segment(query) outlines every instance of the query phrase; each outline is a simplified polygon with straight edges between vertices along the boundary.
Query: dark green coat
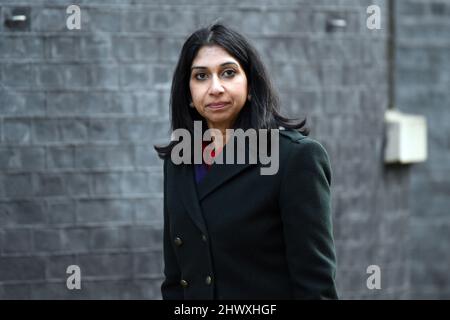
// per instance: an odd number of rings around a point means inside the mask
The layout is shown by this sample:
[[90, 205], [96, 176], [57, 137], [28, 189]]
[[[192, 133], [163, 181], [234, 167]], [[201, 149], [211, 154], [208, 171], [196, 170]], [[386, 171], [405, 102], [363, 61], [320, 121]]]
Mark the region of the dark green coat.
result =
[[175, 165], [169, 159], [164, 162], [164, 267], [165, 279], [161, 286], [163, 299], [337, 299], [335, 279], [336, 261], [332, 228], [330, 188], [331, 172], [328, 155], [321, 144], [292, 130], [280, 130], [279, 148], [280, 154], [279, 172], [274, 175], [260, 175], [260, 164], [213, 165], [204, 179], [196, 186], [193, 165]]

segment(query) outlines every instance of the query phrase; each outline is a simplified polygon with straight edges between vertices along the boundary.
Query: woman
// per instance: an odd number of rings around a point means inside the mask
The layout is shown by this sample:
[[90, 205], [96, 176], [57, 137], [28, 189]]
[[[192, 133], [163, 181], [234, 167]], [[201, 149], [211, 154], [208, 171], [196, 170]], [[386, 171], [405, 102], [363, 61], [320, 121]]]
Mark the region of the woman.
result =
[[308, 137], [304, 121], [297, 123], [281, 116], [278, 111], [278, 101], [261, 60], [254, 49], [242, 35], [220, 24], [214, 24], [193, 33], [184, 44], [174, 73], [171, 94], [171, 118], [173, 130], [183, 129], [194, 135], [194, 121], [201, 121], [204, 129], [215, 129], [213, 135], [214, 156], [227, 153], [228, 142], [233, 138], [228, 129], [279, 130], [278, 150], [271, 148], [279, 158], [279, 169], [275, 174], [261, 175], [259, 163], [223, 164], [209, 162], [176, 164], [172, 161], [173, 151], [180, 141], [173, 141], [165, 147], [155, 147], [164, 162], [164, 280], [161, 287], [163, 299], [337, 299], [334, 277], [336, 265], [332, 227], [330, 189], [331, 171], [327, 153], [319, 143]]

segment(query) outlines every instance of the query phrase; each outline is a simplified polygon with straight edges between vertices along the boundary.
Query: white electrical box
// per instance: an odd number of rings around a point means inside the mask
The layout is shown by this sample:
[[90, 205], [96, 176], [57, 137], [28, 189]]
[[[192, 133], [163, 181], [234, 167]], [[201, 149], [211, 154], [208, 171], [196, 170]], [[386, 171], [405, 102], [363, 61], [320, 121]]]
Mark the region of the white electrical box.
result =
[[385, 112], [386, 130], [385, 163], [396, 163], [405, 164], [423, 162], [427, 160], [427, 127], [426, 120], [424, 116], [403, 113], [397, 110], [389, 110]]

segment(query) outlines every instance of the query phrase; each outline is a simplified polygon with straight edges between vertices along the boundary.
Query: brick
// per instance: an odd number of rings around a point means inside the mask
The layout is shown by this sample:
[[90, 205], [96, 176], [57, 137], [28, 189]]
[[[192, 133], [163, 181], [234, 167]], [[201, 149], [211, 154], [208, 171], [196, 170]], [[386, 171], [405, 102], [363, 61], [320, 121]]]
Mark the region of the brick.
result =
[[0, 285], [0, 299], [5, 300], [23, 300], [30, 299], [31, 297], [31, 292], [30, 285], [25, 283], [21, 283], [23, 284], [4, 284]]
[[[240, 30], [243, 34], [261, 33], [261, 28], [261, 22], [264, 17], [259, 10], [257, 10], [250, 8], [244, 12], [240, 12], [236, 10], [233, 10], [229, 12], [218, 13], [215, 17], [218, 18], [220, 17], [232, 25], [233, 25], [236, 30]], [[210, 23], [211, 19], [205, 17], [200, 21], [206, 25]]]
[[0, 57], [7, 59], [42, 59], [44, 56], [44, 41], [40, 38], [29, 36], [20, 35], [22, 36], [2, 36], [2, 40], [0, 43]]
[[46, 257], [46, 278], [54, 280], [62, 280], [66, 281], [70, 274], [66, 273], [68, 266], [73, 265], [77, 265], [77, 259], [76, 255], [71, 255], [65, 254], [63, 255], [54, 255]]
[[0, 273], [0, 281], [17, 280], [37, 280], [44, 279], [45, 275], [45, 263], [43, 259], [38, 257], [0, 257], [0, 270], [3, 270]]
[[32, 30], [37, 31], [67, 31], [66, 24], [66, 20], [68, 16], [66, 13], [65, 8], [61, 7], [62, 8], [41, 8], [43, 9], [35, 8], [33, 11], [33, 15], [34, 23], [32, 23]]
[[93, 141], [119, 141], [119, 126], [122, 122], [128, 120], [111, 119], [105, 118], [101, 118], [95, 119], [95, 118], [90, 120], [89, 129], [89, 139]]
[[133, 219], [133, 200], [80, 200], [77, 204], [76, 215], [78, 223], [97, 223], [120, 222], [131, 222]]
[[27, 146], [27, 147], [20, 148], [21, 165], [20, 166], [21, 170], [27, 170], [31, 171], [36, 170], [41, 170], [45, 168], [45, 149], [42, 147], [31, 147]]
[[61, 250], [64, 252], [87, 252], [90, 248], [89, 240], [90, 230], [86, 228], [63, 228], [60, 233], [61, 239]]
[[80, 38], [76, 37], [64, 36], [65, 37], [57, 36], [51, 36], [46, 38], [46, 58], [54, 60], [70, 60], [79, 59], [80, 55]]
[[[381, 228], [381, 236], [383, 239], [387, 239], [393, 235], [393, 234], [397, 234], [397, 239], [396, 244], [400, 244], [403, 247], [404, 251], [408, 251], [406, 249], [407, 246], [404, 240], [408, 234], [409, 224], [408, 226], [409, 220], [409, 215], [407, 211], [405, 212], [400, 211], [393, 215], [389, 215], [389, 219], [386, 219], [386, 223], [383, 224]], [[388, 251], [393, 251], [392, 249]]]
[[360, 101], [359, 105], [361, 112], [365, 113], [371, 110], [376, 110], [380, 113], [388, 108], [388, 103], [387, 92], [383, 90], [384, 91], [378, 92], [374, 92], [366, 89], [361, 92], [360, 97]]
[[74, 168], [74, 152], [73, 148], [69, 146], [59, 147], [52, 147], [47, 147], [47, 169], [59, 169]]
[[123, 13], [123, 30], [127, 32], [142, 32], [149, 31], [151, 27], [150, 16], [149, 11], [145, 10], [139, 10], [128, 8]]
[[128, 254], [89, 254], [85, 255], [81, 254], [78, 257], [79, 265], [81, 269], [82, 274], [87, 277], [96, 277], [119, 276], [123, 277], [131, 275], [132, 269], [132, 256]]
[[87, 196], [91, 194], [92, 186], [91, 188], [92, 180], [91, 175], [86, 173], [80, 173], [74, 172], [76, 173], [69, 173], [65, 174], [64, 180], [68, 194], [78, 197], [81, 196]]
[[170, 140], [170, 124], [166, 121], [162, 121], [158, 120], [156, 121], [152, 121], [149, 130], [149, 137], [151, 141], [150, 143], [155, 143], [163, 141], [165, 143]]
[[151, 133], [150, 129], [154, 121], [148, 118], [147, 119], [143, 118], [139, 118], [133, 119], [124, 119], [117, 123], [118, 128], [114, 130], [120, 133], [120, 138], [123, 140], [137, 142], [142, 142], [147, 140]]
[[435, 16], [443, 16], [450, 15], [450, 4], [443, 2], [434, 2], [429, 4], [430, 13]]
[[59, 88], [65, 82], [65, 78], [64, 73], [65, 72], [64, 68], [59, 65], [53, 64], [55, 65], [44, 65], [37, 67], [37, 82], [40, 87], [47, 88]]
[[162, 248], [162, 230], [156, 228], [152, 226], [141, 226], [139, 227], [133, 227], [130, 231], [130, 239], [132, 247], [137, 249], [140, 248], [154, 249], [158, 249]]
[[120, 65], [120, 85], [125, 88], [130, 89], [136, 89], [149, 88], [152, 86], [154, 79], [152, 72], [152, 68], [145, 64], [129, 64], [125, 65]]
[[84, 283], [82, 279], [81, 286], [81, 290], [68, 290], [66, 283], [67, 277], [65, 280], [57, 282], [47, 282], [35, 284], [31, 284], [31, 299], [48, 300], [56, 300], [54, 299], [63, 300], [70, 300], [87, 299], [91, 298], [88, 294], [84, 288]]
[[[144, 92], [146, 93], [137, 93], [134, 97], [136, 105], [136, 112], [138, 115], [142, 115], [154, 117], [163, 116], [165, 109], [161, 102], [160, 103], [160, 98], [158, 92], [148, 92], [150, 93]], [[165, 106], [168, 108], [168, 105]]]
[[254, 16], [252, 22], [250, 30], [256, 30], [261, 27], [261, 21], [264, 21], [263, 27], [263, 31], [268, 34], [291, 33], [304, 33], [311, 30], [311, 25], [310, 21], [311, 17], [311, 13], [308, 9], [304, 10], [282, 10], [270, 11], [265, 14], [258, 12], [253, 13]]
[[137, 171], [135, 172], [131, 172], [123, 174], [123, 178], [121, 181], [121, 186], [124, 193], [142, 193], [149, 194], [154, 193], [160, 191], [160, 187], [162, 184], [162, 174], [150, 174], [144, 171]]
[[117, 60], [123, 61], [132, 60], [136, 58], [136, 39], [129, 36], [112, 36], [112, 54]]
[[56, 115], [76, 115], [85, 114], [89, 111], [84, 101], [85, 93], [60, 92], [49, 92], [47, 95], [47, 107], [49, 114]]
[[274, 83], [280, 88], [286, 89], [293, 90], [297, 89], [299, 85], [302, 86], [315, 86], [319, 85], [319, 75], [318, 71], [311, 66], [307, 65], [294, 65], [287, 63], [282, 63], [274, 66], [275, 69], [274, 74]]
[[31, 225], [42, 224], [46, 223], [46, 218], [45, 214], [44, 205], [41, 201], [36, 200], [28, 201], [19, 201], [15, 200], [14, 202], [0, 202], [0, 209], [1, 213], [0, 216], [1, 226], [22, 226]]
[[405, 268], [401, 263], [396, 265], [389, 265], [381, 269], [381, 284], [382, 290], [387, 291], [391, 290], [393, 291], [403, 287], [405, 283], [408, 283], [410, 274], [409, 272], [409, 268]]
[[163, 38], [160, 40], [159, 53], [160, 60], [169, 61], [173, 61], [171, 62], [177, 61], [178, 58], [184, 42], [184, 39], [178, 38], [173, 37], [175, 38], [170, 37], [172, 38]]
[[162, 225], [163, 215], [163, 198], [158, 198], [156, 199], [144, 199], [140, 200], [140, 199], [134, 201], [136, 220], [137, 223], [151, 223], [154, 227]]
[[16, 148], [8, 147], [10, 148], [0, 148], [0, 169], [5, 170], [9, 170], [20, 169], [21, 167], [21, 158], [20, 149]]
[[50, 173], [42, 173], [36, 175], [36, 196], [61, 196], [67, 194], [64, 181], [64, 176], [60, 174]]
[[163, 272], [162, 253], [160, 252], [146, 252], [144, 253], [136, 253], [134, 256], [134, 264], [135, 268], [134, 273], [138, 276], [162, 276]]
[[322, 96], [320, 92], [315, 90], [308, 91], [302, 91], [285, 93], [280, 97], [281, 105], [281, 109], [282, 113], [293, 118], [301, 119], [309, 116], [313, 114], [320, 114], [323, 110]]
[[159, 53], [158, 48], [160, 44], [160, 39], [150, 38], [137, 38], [139, 39], [135, 39], [135, 46], [134, 58], [139, 61], [157, 61], [159, 57], [158, 54]]
[[111, 59], [113, 50], [115, 46], [112, 46], [111, 36], [104, 34], [99, 33], [97, 34], [95, 33], [84, 36], [80, 38], [80, 55], [81, 59], [90, 60], [107, 60]]
[[3, 86], [7, 87], [20, 88], [29, 88], [33, 86], [35, 74], [35, 71], [31, 64], [27, 63], [3, 63], [2, 70], [1, 68], [2, 74], [2, 78]]
[[161, 118], [165, 119], [169, 119], [169, 115], [170, 97], [170, 92], [167, 90], [163, 90], [159, 91], [159, 107], [162, 111], [160, 114]]
[[[379, 238], [380, 234], [380, 225], [376, 223], [376, 219], [370, 219], [361, 217], [361, 218], [344, 219], [334, 220], [335, 227], [335, 231], [336, 237], [340, 240], [346, 241], [350, 240], [357, 241], [373, 241]], [[356, 213], [362, 216], [364, 213]]]
[[47, 200], [47, 207], [46, 211], [48, 223], [51, 225], [64, 224], [68, 224], [75, 225], [75, 200], [65, 199], [63, 200]]
[[24, 254], [25, 253], [29, 253], [31, 250], [31, 233], [29, 229], [4, 229], [3, 232], [2, 250], [3, 254], [20, 253]]
[[32, 123], [32, 132], [34, 140], [39, 143], [52, 142], [57, 142], [61, 140], [60, 133], [57, 120], [55, 119], [35, 119]]
[[157, 156], [157, 152], [156, 151], [152, 145], [136, 145], [134, 148], [135, 167], [141, 167], [158, 166], [161, 164], [162, 160]]
[[160, 300], [161, 298], [160, 286], [161, 280], [157, 279], [146, 279], [140, 280], [138, 279], [134, 281], [123, 282], [119, 282], [120, 287], [119, 291], [119, 295], [120, 299], [155, 299]]
[[170, 67], [165, 65], [158, 65], [153, 67], [154, 82], [155, 86], [160, 87], [165, 87], [170, 88], [171, 84], [172, 73]]
[[[82, 8], [82, 14], [81, 29], [84, 30], [96, 33], [106, 32], [115, 33], [122, 31], [122, 13], [120, 8], [102, 8], [102, 9], [90, 7], [91, 8]], [[83, 14], [86, 22], [84, 23], [83, 18]]]
[[3, 123], [4, 129], [3, 127], [4, 140], [6, 143], [25, 144], [29, 143], [31, 139], [30, 121], [26, 119], [5, 119]]
[[338, 264], [338, 270], [342, 269], [351, 268], [357, 268], [361, 270], [366, 270], [367, 266], [372, 265], [379, 265], [385, 260], [382, 260], [382, 250], [381, 243], [377, 242], [379, 246], [375, 246], [369, 243], [363, 243], [356, 241], [341, 240], [339, 238], [335, 240], [336, 253]]
[[89, 68], [87, 65], [77, 64], [79, 65], [71, 64], [50, 64], [46, 65], [38, 66], [36, 70], [37, 76], [37, 85], [44, 89], [71, 89], [79, 87], [84, 87], [88, 85], [88, 72]]
[[117, 89], [119, 86], [119, 66], [112, 64], [100, 64], [96, 65], [91, 65], [88, 70], [88, 83], [91, 88], [106, 89]]
[[323, 90], [323, 108], [324, 112], [328, 113], [339, 114], [353, 114], [358, 112], [360, 100], [358, 92], [353, 90], [345, 91], [341, 90], [337, 91], [327, 91]]
[[0, 113], [3, 115], [22, 115], [26, 114], [27, 116], [44, 115], [45, 113], [45, 104], [46, 102], [44, 93], [34, 93], [10, 91], [4, 91], [0, 90], [0, 101], [3, 101], [0, 105]]
[[97, 280], [93, 281], [87, 280], [82, 283], [82, 290], [72, 290], [75, 291], [79, 291], [78, 296], [84, 299], [156, 299], [154, 298], [160, 296], [160, 280], [147, 279], [141, 280], [123, 279], [125, 280], [108, 281], [110, 280]]
[[110, 227], [101, 227], [97, 228], [92, 228], [90, 235], [90, 242], [91, 250], [97, 251], [107, 249], [123, 249], [130, 248], [130, 240], [129, 242], [130, 228], [128, 227], [118, 227], [114, 228]]
[[75, 148], [75, 164], [76, 168], [115, 168], [132, 167], [133, 163], [132, 154], [132, 149], [125, 145], [123, 146], [81, 146]]
[[16, 198], [32, 196], [33, 192], [32, 185], [32, 178], [30, 174], [8, 174], [3, 177], [4, 190], [6, 197]]
[[430, 35], [434, 35], [432, 39], [442, 42], [441, 38], [442, 39], [446, 39], [446, 35], [448, 35], [449, 27], [442, 23], [436, 23], [422, 22], [415, 20], [408, 22], [404, 21], [397, 24], [397, 29], [400, 34], [402, 34], [405, 39], [420, 41], [426, 42], [430, 40]]
[[399, 16], [412, 16], [419, 17], [425, 15], [428, 11], [427, 5], [424, 3], [416, 1], [403, 1], [405, 2], [401, 2], [395, 3], [395, 10], [398, 12]]
[[97, 109], [99, 113], [112, 114], [124, 114], [128, 115], [135, 114], [135, 106], [136, 102], [132, 94], [128, 94], [124, 92], [118, 93], [111, 93], [106, 97], [108, 102], [104, 105], [100, 105]]
[[[150, 27], [152, 31], [168, 32], [173, 33], [180, 33], [185, 34], [190, 31], [193, 32], [196, 27], [196, 14], [194, 10], [184, 10], [175, 7], [171, 10], [150, 10], [148, 14]], [[178, 23], [173, 23], [174, 20]]]
[[92, 175], [93, 183], [93, 194], [97, 195], [114, 194], [122, 194], [122, 189], [121, 182], [126, 173], [118, 172], [120, 173], [96, 173]]
[[[352, 268], [340, 268], [336, 277], [337, 280], [338, 292], [343, 293], [345, 290], [345, 288], [351, 288], [351, 290], [357, 292], [356, 296], [360, 296], [362, 294], [379, 294], [378, 290], [372, 290], [368, 289], [366, 284], [367, 280], [370, 274], [366, 274], [367, 266], [362, 267]], [[381, 286], [383, 289], [383, 278], [381, 278]], [[379, 268], [383, 268], [382, 264]]]
[[38, 229], [34, 230], [33, 234], [34, 244], [34, 248], [35, 252], [59, 252], [61, 249], [61, 234], [60, 229], [51, 228], [53, 229]]
[[277, 47], [279, 50], [273, 52], [270, 48], [271, 44], [275, 43], [276, 39], [271, 39], [269, 43], [269, 48], [268, 50], [272, 52], [274, 58], [270, 58], [271, 61], [276, 60], [278, 56], [283, 55], [283, 51], [286, 51], [287, 54], [286, 59], [289, 61], [303, 62], [310, 61], [307, 50], [309, 46], [309, 42], [307, 37], [302, 38], [295, 38], [287, 40], [282, 40], [286, 48], [282, 47]]
[[58, 121], [58, 125], [60, 130], [62, 140], [66, 142], [84, 142], [88, 140], [89, 134], [88, 135], [89, 129], [89, 121], [86, 119], [77, 119], [73, 118], [71, 119], [62, 119]]

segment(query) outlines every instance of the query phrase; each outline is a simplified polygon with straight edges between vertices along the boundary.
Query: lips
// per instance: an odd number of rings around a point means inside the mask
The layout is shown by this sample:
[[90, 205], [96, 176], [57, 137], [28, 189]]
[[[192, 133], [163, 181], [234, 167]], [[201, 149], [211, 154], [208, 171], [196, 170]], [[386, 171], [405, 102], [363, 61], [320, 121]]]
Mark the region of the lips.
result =
[[215, 102], [217, 103], [212, 103], [207, 105], [206, 107], [213, 109], [219, 109], [223, 108], [229, 104], [229, 102]]

